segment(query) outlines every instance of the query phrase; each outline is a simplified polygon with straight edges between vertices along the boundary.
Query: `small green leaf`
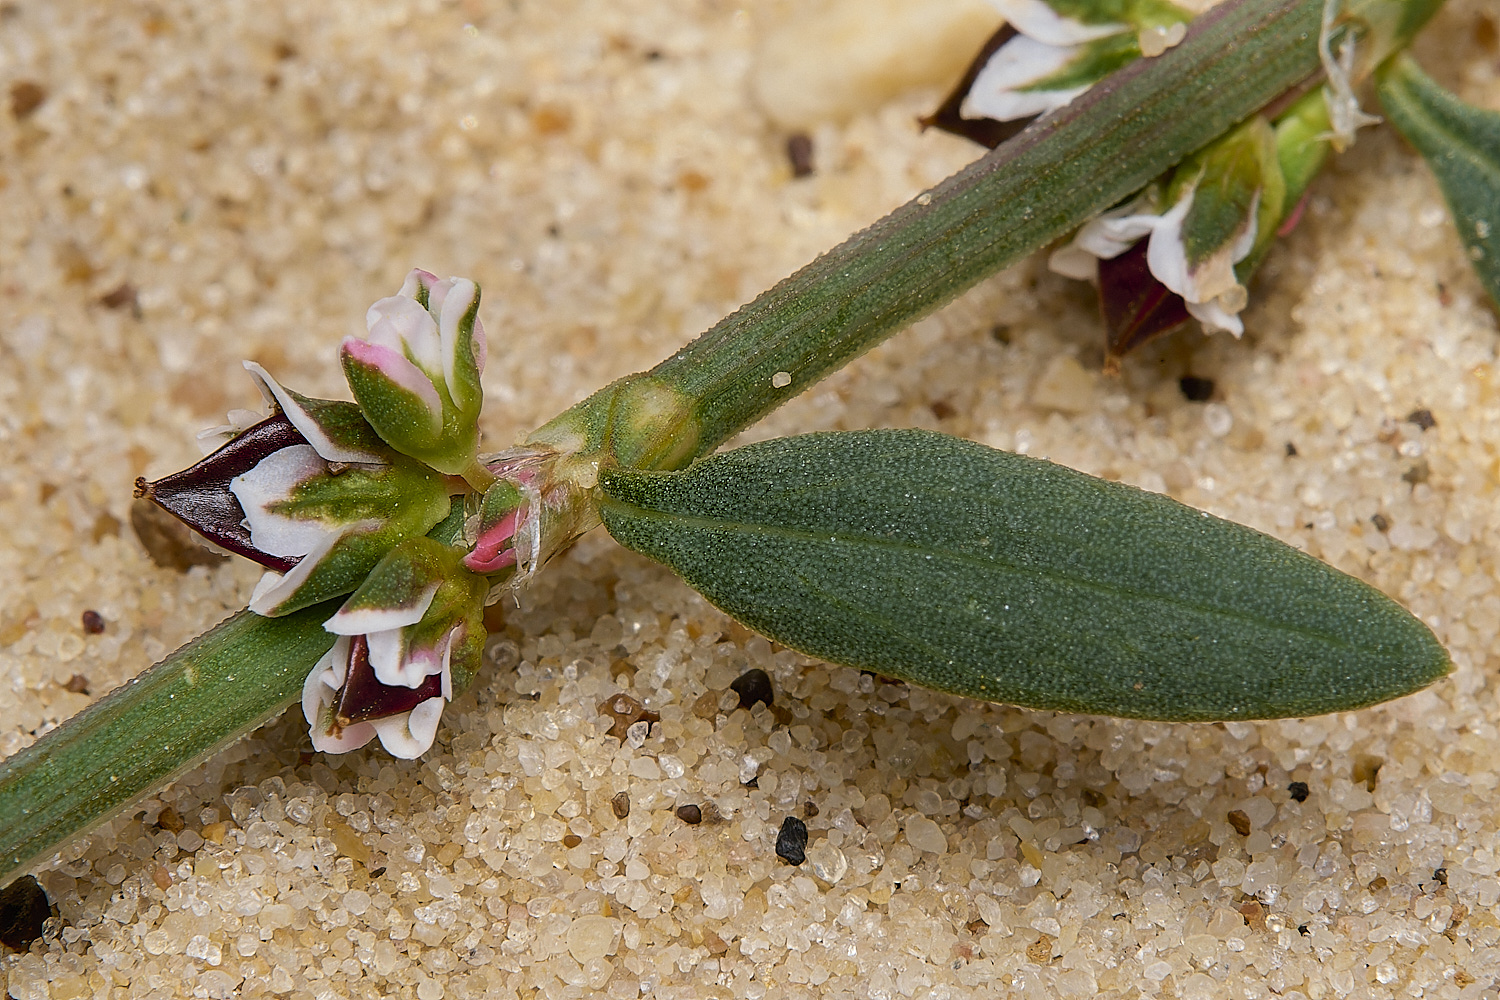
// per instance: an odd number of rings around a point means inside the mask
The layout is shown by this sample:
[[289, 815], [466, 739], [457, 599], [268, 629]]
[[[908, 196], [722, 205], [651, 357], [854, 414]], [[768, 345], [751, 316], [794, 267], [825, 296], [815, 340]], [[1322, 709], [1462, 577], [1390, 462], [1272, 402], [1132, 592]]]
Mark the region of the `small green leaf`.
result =
[[1500, 304], [1500, 113], [1470, 106], [1435, 84], [1404, 52], [1382, 66], [1377, 75], [1378, 91], [1383, 108], [1402, 136], [1420, 152], [1441, 185], [1468, 255], [1478, 275], [1493, 300]]
[[1312, 715], [1361, 707], [1417, 690], [1448, 672], [1449, 659], [1428, 628], [1380, 592], [1270, 537], [1148, 492], [936, 433], [915, 430], [813, 434], [765, 442], [707, 459], [678, 474], [611, 469], [600, 478], [602, 521], [619, 542], [670, 566], [720, 608], [771, 638], [812, 655], [966, 696], [1038, 708], [1167, 720], [1246, 719]]

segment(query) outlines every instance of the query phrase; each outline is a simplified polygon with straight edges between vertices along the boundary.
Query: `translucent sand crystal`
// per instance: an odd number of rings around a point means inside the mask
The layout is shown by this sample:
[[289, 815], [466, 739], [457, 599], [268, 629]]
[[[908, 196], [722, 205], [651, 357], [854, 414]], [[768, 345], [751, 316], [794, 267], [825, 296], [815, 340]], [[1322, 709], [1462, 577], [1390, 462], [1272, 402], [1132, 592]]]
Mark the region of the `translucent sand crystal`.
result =
[[[1128, 359], [1119, 378], [1101, 376], [1102, 332], [1089, 291], [1023, 262], [788, 405], [746, 436], [877, 426], [934, 427], [1160, 491], [1280, 536], [1397, 596], [1433, 627], [1455, 656], [1454, 677], [1390, 707], [1310, 720], [1186, 727], [1055, 715], [961, 701], [812, 661], [737, 627], [665, 572], [591, 535], [500, 611], [481, 681], [451, 709], [426, 759], [311, 755], [300, 718], [270, 724], [58, 858], [39, 873], [59, 916], [28, 954], [0, 957], [11, 997], [822, 998], [977, 997], [1493, 998], [1500, 969], [1500, 742], [1495, 720], [1500, 389], [1495, 323], [1425, 168], [1384, 129], [1369, 129], [1318, 183], [1302, 226], [1267, 259], [1239, 341], [1183, 334]], [[755, 293], [976, 155], [966, 144], [914, 129], [938, 84], [809, 127], [816, 173], [794, 180], [783, 134], [750, 95], [760, 41], [785, 21], [785, 4], [299, 4], [91, 6], [21, 2], [0, 8], [0, 277], [0, 753], [10, 753], [245, 602], [258, 572], [238, 562], [180, 572], [154, 565], [129, 527], [130, 481], [192, 462], [194, 432], [257, 400], [237, 362], [251, 356], [306, 393], [340, 395], [335, 345], [411, 266], [474, 276], [485, 286], [487, 436], [496, 448], [613, 377], [650, 365]], [[1418, 54], [1467, 100], [1496, 104], [1496, 16], [1482, 0], [1450, 0]], [[600, 705], [622, 693], [660, 717], [615, 737]], [[743, 709], [730, 683], [754, 667], [770, 675], [775, 701]], [[774, 853], [787, 816], [807, 824], [806, 861], [792, 867]], [[1212, 399], [1188, 402], [1179, 380], [1212, 379]], [[85, 609], [106, 621], [102, 634], [83, 632]]]

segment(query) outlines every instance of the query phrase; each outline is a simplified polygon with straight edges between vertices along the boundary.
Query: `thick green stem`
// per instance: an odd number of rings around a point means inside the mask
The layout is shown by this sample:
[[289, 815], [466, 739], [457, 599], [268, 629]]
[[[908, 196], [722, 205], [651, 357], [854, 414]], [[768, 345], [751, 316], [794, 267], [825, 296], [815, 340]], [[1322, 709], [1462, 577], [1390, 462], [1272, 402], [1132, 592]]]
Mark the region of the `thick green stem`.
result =
[[[1157, 58], [1138, 60], [930, 191], [923, 193], [755, 299], [654, 369], [607, 387], [539, 430], [532, 440], [574, 448], [611, 450], [608, 460], [639, 468], [676, 468], [685, 465], [894, 333], [995, 272], [1065, 234], [1132, 193], [1320, 69], [1318, 42], [1325, 0], [1231, 0], [1194, 21], [1184, 41]], [[1346, 10], [1365, 49], [1375, 55], [1405, 43], [1439, 5], [1431, 0], [1355, 0]], [[624, 403], [626, 393], [649, 385], [654, 405], [637, 413]], [[661, 414], [669, 409], [676, 424], [664, 426]], [[668, 438], [692, 447], [666, 447]]]
[[36, 743], [0, 763], [0, 885], [138, 799], [154, 791], [284, 710], [299, 696], [310, 667], [331, 647], [335, 637], [321, 627], [338, 602], [330, 602], [275, 619], [239, 612], [41, 738]]

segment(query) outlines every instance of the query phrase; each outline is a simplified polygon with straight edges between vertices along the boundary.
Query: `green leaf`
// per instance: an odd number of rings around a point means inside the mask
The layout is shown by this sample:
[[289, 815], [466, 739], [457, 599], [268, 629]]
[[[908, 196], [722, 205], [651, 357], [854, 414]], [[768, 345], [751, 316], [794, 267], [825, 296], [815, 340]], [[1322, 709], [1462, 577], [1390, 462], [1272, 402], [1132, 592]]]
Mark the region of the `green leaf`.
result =
[[1388, 61], [1377, 73], [1378, 93], [1385, 112], [1404, 138], [1420, 152], [1441, 186], [1474, 269], [1493, 300], [1500, 304], [1500, 114], [1468, 105], [1435, 84], [1408, 55], [1403, 53]]
[[1450, 670], [1447, 654], [1424, 625], [1375, 589], [1265, 535], [1148, 492], [924, 430], [810, 434], [760, 443], [702, 461], [680, 474], [611, 470], [600, 477], [602, 521], [619, 542], [671, 567], [720, 608], [776, 641], [816, 656], [966, 696], [1039, 708], [1166, 720], [1247, 719], [1312, 715], [1361, 707], [1417, 690]]
[[0, 762], [0, 885], [138, 799], [150, 793], [275, 716], [299, 696], [307, 674], [336, 639], [321, 626], [336, 608], [329, 603], [270, 620], [243, 610], [86, 709], [27, 748]]

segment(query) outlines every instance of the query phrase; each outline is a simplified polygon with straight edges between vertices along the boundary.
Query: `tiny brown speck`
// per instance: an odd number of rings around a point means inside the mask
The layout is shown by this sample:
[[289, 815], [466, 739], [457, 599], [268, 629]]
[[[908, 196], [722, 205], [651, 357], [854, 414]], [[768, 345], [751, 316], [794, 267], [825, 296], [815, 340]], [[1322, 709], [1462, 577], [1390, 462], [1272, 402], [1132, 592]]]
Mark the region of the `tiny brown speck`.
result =
[[157, 824], [161, 829], [175, 834], [180, 832], [185, 828], [185, 824], [179, 812], [171, 806], [166, 806], [158, 815]]
[[157, 865], [153, 867], [151, 875], [154, 883], [160, 890], [165, 892], [172, 886], [172, 879], [170, 874], [164, 866]]
[[819, 808], [813, 801], [808, 800], [804, 803], [803, 814], [805, 818], [810, 819], [816, 817], [819, 813]]
[[83, 612], [81, 616], [81, 622], [84, 632], [91, 635], [98, 635], [103, 633], [107, 627], [104, 619], [97, 611], [90, 609]]
[[64, 685], [64, 689], [72, 693], [89, 695], [90, 687], [89, 682], [87, 678], [80, 674], [73, 674]]
[[697, 804], [685, 804], [677, 808], [676, 813], [677, 817], [682, 821], [690, 825], [697, 825], [702, 822], [702, 810]]
[[621, 819], [627, 818], [630, 812], [630, 800], [628, 792], [623, 791], [616, 794], [611, 800], [611, 808], [616, 818]]
[[805, 133], [799, 132], [788, 136], [786, 143], [786, 151], [794, 178], [803, 178], [811, 175], [814, 171], [813, 146], [812, 139]]
[[47, 91], [40, 85], [32, 81], [22, 80], [12, 84], [10, 90], [11, 113], [15, 120], [20, 121], [30, 116], [47, 99]]
[[1236, 832], [1242, 836], [1248, 836], [1251, 831], [1251, 822], [1249, 817], [1243, 810], [1233, 810], [1227, 813], [1226, 819]]
[[580, 836], [573, 834], [569, 834], [564, 837], [562, 841], [564, 847], [570, 849], [579, 846], [583, 840]]

